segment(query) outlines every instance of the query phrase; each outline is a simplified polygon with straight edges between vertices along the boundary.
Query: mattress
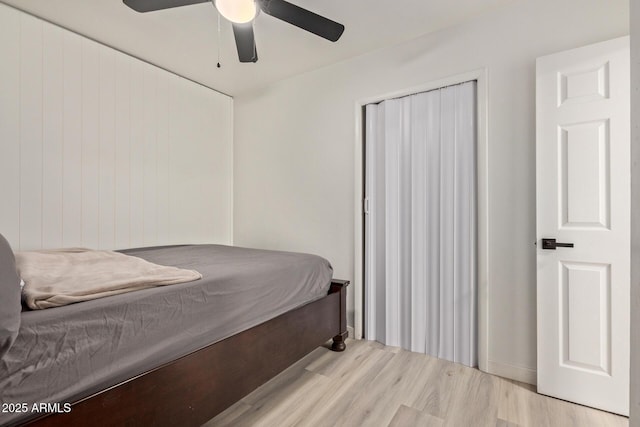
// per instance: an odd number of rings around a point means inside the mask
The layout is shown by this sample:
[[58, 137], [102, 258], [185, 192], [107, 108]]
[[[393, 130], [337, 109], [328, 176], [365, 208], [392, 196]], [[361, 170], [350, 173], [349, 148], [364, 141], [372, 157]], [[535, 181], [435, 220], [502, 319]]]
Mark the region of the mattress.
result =
[[159, 264], [197, 270], [204, 276], [199, 281], [148, 289], [50, 309], [23, 312], [20, 330], [16, 341], [0, 362], [0, 401], [4, 405], [0, 414], [0, 426], [32, 415], [18, 412], [21, 406], [8, 404], [59, 403], [72, 402], [264, 322], [295, 308], [325, 296], [328, 292], [333, 270], [327, 260], [314, 255], [213, 245], [187, 245], [126, 250], [122, 252]]

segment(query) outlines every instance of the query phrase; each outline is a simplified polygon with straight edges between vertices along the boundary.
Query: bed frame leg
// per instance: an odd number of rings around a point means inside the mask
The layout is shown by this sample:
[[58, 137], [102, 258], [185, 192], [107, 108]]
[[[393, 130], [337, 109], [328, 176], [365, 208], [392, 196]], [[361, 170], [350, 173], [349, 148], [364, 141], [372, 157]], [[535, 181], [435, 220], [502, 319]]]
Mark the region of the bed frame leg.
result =
[[333, 337], [333, 342], [331, 347], [331, 351], [332, 350], [336, 352], [341, 352], [345, 350], [346, 346], [345, 341], [348, 336], [348, 332], [346, 331], [342, 333]]
[[338, 352], [343, 352], [346, 348], [345, 340], [348, 336], [346, 313], [346, 308], [347, 286], [351, 283], [347, 280], [333, 279], [331, 284], [330, 293], [339, 292], [340, 296], [339, 314], [340, 318], [338, 331], [342, 331], [338, 335], [334, 336], [331, 350]]

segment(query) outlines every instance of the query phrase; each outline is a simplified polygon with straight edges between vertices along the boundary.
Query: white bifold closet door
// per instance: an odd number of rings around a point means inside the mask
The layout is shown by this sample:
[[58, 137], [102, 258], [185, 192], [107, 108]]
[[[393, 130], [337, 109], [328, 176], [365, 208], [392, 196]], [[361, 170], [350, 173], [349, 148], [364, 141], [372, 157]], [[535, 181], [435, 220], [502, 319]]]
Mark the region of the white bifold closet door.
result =
[[476, 210], [476, 83], [474, 81], [366, 106], [365, 249], [365, 338], [471, 366], [477, 366], [477, 335]]

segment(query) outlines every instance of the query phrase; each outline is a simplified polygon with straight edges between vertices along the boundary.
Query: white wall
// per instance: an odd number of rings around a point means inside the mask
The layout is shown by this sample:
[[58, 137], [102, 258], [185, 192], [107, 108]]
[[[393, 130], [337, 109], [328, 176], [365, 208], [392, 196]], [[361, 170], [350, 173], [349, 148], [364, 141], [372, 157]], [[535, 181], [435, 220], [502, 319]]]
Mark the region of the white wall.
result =
[[489, 255], [489, 360], [492, 371], [528, 382], [535, 378], [536, 356], [536, 313], [535, 202], [535, 57], [628, 34], [628, 0], [520, 0], [502, 9], [488, 13], [471, 22], [322, 69], [288, 79], [265, 89], [235, 97], [234, 184], [235, 188], [234, 237], [235, 244], [311, 252], [327, 257], [335, 268], [335, 277], [354, 279], [354, 179], [355, 101], [392, 92], [487, 66], [489, 78]]
[[640, 427], [640, 328], [636, 325], [640, 325], [640, 0], [631, 0], [631, 82], [632, 86], [631, 101], [631, 134], [632, 138], [631, 151], [632, 172], [631, 219], [631, 306], [631, 362], [630, 427]]
[[95, 248], [120, 248], [173, 243], [232, 242], [232, 100], [228, 97], [4, 5], [0, 4], [0, 230], [16, 249], [80, 246]]

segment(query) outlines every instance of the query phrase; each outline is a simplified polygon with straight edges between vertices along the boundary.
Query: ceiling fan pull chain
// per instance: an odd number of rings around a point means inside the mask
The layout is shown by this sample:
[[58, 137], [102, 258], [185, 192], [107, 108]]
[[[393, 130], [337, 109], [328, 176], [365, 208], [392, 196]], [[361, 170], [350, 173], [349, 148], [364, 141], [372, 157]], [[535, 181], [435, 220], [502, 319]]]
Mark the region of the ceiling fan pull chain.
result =
[[218, 10], [216, 8], [217, 18], [217, 60], [218, 58], [217, 64], [217, 68], [221, 68], [220, 59], [220, 52], [221, 36], [220, 38], [221, 31], [220, 18], [220, 14]]

